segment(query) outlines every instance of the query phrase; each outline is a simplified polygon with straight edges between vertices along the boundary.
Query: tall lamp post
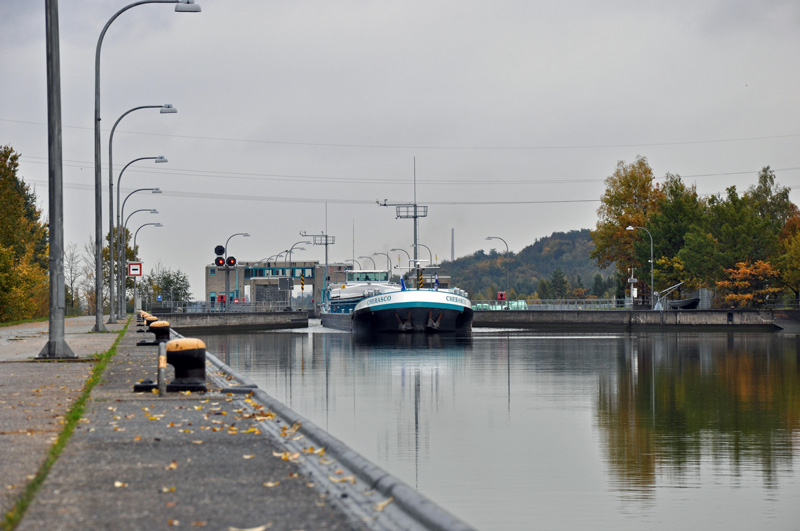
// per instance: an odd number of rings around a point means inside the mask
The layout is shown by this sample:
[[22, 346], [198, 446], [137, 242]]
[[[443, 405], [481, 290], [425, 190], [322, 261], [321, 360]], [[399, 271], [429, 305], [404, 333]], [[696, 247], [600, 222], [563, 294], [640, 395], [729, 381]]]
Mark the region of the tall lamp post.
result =
[[[49, 339], [37, 356], [42, 359], [73, 358], [77, 357], [65, 340], [65, 306], [63, 237], [64, 233], [63, 212], [63, 187], [61, 99], [58, 5], [57, 0], [45, 0], [46, 40], [48, 144], [49, 253]], [[102, 311], [99, 324], [102, 326]]]
[[[291, 258], [293, 250], [297, 245], [304, 244], [310, 245], [313, 243], [310, 241], [298, 241], [292, 245], [288, 251], [288, 260], [291, 265], [292, 260]], [[298, 248], [304, 250], [306, 250], [303, 248]]]
[[509, 252], [509, 248], [507, 242], [503, 238], [494, 236], [487, 236], [485, 240], [491, 240], [496, 239], [500, 240], [505, 244], [506, 248], [506, 259], [507, 257], [506, 266], [506, 309], [509, 310], [509, 302], [508, 298], [509, 294], [509, 269], [508, 264]]
[[388, 253], [376, 252], [377, 253], [373, 253], [373, 255], [381, 255], [386, 256], [387, 260], [387, 270], [391, 277], [391, 268], [392, 270], [391, 263], [391, 258]]
[[[118, 302], [119, 313], [120, 317], [126, 313], [124, 291], [124, 285], [126, 274], [121, 263], [125, 261], [123, 256], [124, 250], [125, 239], [120, 233], [122, 223], [120, 208], [120, 203], [121, 179], [126, 169], [136, 162], [143, 160], [152, 160], [156, 163], [165, 163], [169, 161], [163, 156], [156, 156], [154, 157], [140, 157], [131, 161], [124, 166], [119, 175], [117, 181], [117, 202], [116, 221], [117, 231], [114, 239], [117, 252], [118, 270], [117, 279], [119, 299]], [[110, 264], [110, 271], [113, 271], [113, 258]], [[112, 285], [113, 273], [110, 276], [109, 284]], [[114, 234], [113, 227], [109, 234]], [[113, 289], [110, 294], [113, 299]], [[111, 241], [109, 245], [111, 248]]]
[[[109, 183], [109, 234], [114, 235], [114, 223], [111, 214], [114, 210], [113, 195], [113, 141], [115, 130], [120, 121], [127, 115], [137, 110], [152, 108], [159, 108], [161, 114], [166, 114], [177, 113], [177, 110], [170, 104], [162, 105], [149, 105], [136, 107], [129, 110], [124, 113], [117, 119], [112, 128], [110, 133], [108, 145], [109, 153], [109, 175], [108, 179]], [[110, 263], [109, 274], [110, 298], [111, 299], [109, 323], [116, 323], [115, 313], [117, 302], [114, 295], [114, 287], [115, 252], [118, 252], [118, 245], [116, 236], [113, 236], [114, 244], [110, 241], [109, 244], [109, 265]], [[117, 227], [119, 227], [119, 192], [117, 195]], [[125, 273], [117, 270], [117, 278]]]
[[[160, 223], [146, 223], [137, 228], [135, 232], [133, 242], [133, 249], [136, 253], [136, 240], [139, 231], [144, 227], [149, 226], [161, 227], [164, 226]], [[136, 285], [136, 277], [134, 277], [134, 305], [135, 309], [139, 309], [141, 305], [139, 300], [137, 300], [138, 293]]]
[[[119, 286], [118, 287], [118, 292], [120, 296], [121, 304], [120, 308], [125, 308], [126, 302], [126, 292], [127, 270], [122, 268], [118, 260], [118, 266], [120, 266], [120, 271], [117, 276]], [[157, 209], [138, 209], [128, 215], [122, 225], [116, 229], [126, 234], [127, 234], [127, 223], [134, 214], [141, 212], [148, 212], [152, 214], [157, 214], [159, 213]], [[127, 256], [125, 256], [125, 261], [127, 264]]]
[[[156, 188], [143, 188], [137, 189], [128, 194], [122, 202], [121, 209], [121, 216], [124, 216], [124, 208], [127, 201], [133, 194], [143, 191], [149, 191], [154, 194], [161, 194], [162, 192], [160, 188], [154, 187]], [[124, 246], [123, 249], [118, 252], [118, 259], [121, 273], [125, 271], [126, 265], [126, 260], [124, 254]], [[119, 295], [123, 295], [124, 288], [120, 284]], [[126, 275], [119, 275], [120, 278], [126, 278]], [[123, 299], [121, 299], [119, 303], [123, 303]], [[119, 226], [117, 230], [120, 230]]]
[[373, 269], [377, 269], [376, 263], [375, 263], [374, 259], [369, 256], [366, 256], [365, 255], [357, 257], [363, 259], [368, 259], [372, 262], [373, 266]]
[[426, 245], [419, 243], [415, 243], [417, 244], [412, 244], [412, 247], [419, 246], [423, 247], [427, 249], [429, 253], [429, 265], [433, 267], [433, 256], [430, 248]]
[[[389, 250], [391, 251], [389, 252], [404, 252], [406, 255], [408, 260], [407, 263], [407, 269], [409, 269], [409, 273], [410, 275], [411, 262], [412, 262], [411, 258], [410, 253], [404, 249], [398, 248], [394, 248]], [[402, 272], [400, 275], [401, 279], [406, 275]]]
[[651, 281], [650, 285], [651, 293], [651, 310], [655, 308], [655, 304], [656, 292], [654, 288], [654, 273], [653, 269], [654, 265], [653, 258], [653, 240], [652, 235], [649, 230], [643, 227], [630, 225], [626, 227], [626, 231], [634, 231], [635, 229], [639, 229], [643, 230], [647, 233], [650, 238], [650, 271]]
[[230, 295], [229, 282], [229, 276], [230, 268], [228, 265], [228, 246], [229, 242], [233, 237], [237, 236], [250, 237], [249, 233], [235, 233], [229, 237], [226, 241], [225, 248], [225, 287], [226, 291], [225, 296], [225, 311], [228, 312], [230, 305], [230, 301], [228, 300]]
[[390, 252], [404, 252], [406, 255], [408, 259], [407, 265], [411, 263], [411, 257], [409, 252], [404, 249], [398, 248], [397, 248], [390, 249]]
[[102, 321], [103, 304], [102, 299], [103, 280], [102, 261], [102, 185], [100, 115], [100, 59], [102, 44], [106, 33], [111, 24], [124, 12], [134, 7], [145, 4], [157, 3], [166, 4], [175, 4], [175, 12], [201, 12], [200, 5], [194, 4], [194, 0], [139, 0], [124, 7], [115, 13], [106, 23], [99, 36], [96, 47], [95, 60], [95, 94], [94, 117], [95, 215], [95, 256], [96, 266], [95, 277], [96, 299], [94, 332], [107, 331]]

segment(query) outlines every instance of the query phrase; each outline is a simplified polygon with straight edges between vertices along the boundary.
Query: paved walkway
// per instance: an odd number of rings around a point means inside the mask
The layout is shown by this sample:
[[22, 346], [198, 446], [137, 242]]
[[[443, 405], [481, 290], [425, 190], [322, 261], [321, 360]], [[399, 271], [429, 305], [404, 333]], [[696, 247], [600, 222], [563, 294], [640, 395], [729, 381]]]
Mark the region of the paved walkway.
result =
[[[224, 395], [211, 385], [207, 394], [170, 394], [166, 397], [132, 392], [133, 384], [143, 378], [156, 378], [156, 347], [136, 347], [135, 342], [141, 338], [132, 322], [101, 382], [93, 391], [84, 417], [17, 528], [23, 530], [56, 529], [145, 529], [206, 527], [210, 529], [253, 528], [277, 530], [348, 529], [374, 528], [373, 523], [348, 516], [329, 498], [331, 490], [320, 490], [319, 480], [311, 480], [298, 471], [297, 456], [287, 456], [274, 438], [262, 435], [253, 413], [259, 409], [245, 395]], [[5, 514], [39, 468], [61, 427], [61, 418], [82, 389], [93, 366], [88, 360], [93, 353], [109, 350], [118, 333], [89, 333], [95, 318], [67, 319], [66, 341], [83, 362], [38, 362], [33, 360], [47, 340], [47, 322], [0, 328], [0, 482], [0, 506]], [[122, 329], [122, 325], [107, 325], [111, 331]]]

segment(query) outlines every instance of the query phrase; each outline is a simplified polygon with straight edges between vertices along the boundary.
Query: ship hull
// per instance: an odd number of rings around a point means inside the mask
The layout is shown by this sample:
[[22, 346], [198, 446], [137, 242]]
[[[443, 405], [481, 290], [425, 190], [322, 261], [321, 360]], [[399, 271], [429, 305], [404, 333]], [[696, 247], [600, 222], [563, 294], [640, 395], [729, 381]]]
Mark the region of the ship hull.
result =
[[368, 298], [357, 305], [352, 316], [352, 332], [361, 335], [395, 333], [469, 333], [472, 328], [473, 313], [470, 301], [463, 297], [448, 292], [431, 290], [408, 290], [390, 293]]

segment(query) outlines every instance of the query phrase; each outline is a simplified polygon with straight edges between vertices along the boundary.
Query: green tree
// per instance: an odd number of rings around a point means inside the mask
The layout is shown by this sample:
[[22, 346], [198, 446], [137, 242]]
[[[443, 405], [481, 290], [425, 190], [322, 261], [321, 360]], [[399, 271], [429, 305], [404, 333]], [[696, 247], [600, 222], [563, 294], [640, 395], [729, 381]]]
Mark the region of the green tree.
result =
[[567, 298], [569, 291], [569, 285], [565, 275], [561, 269], [557, 268], [552, 273], [550, 279], [550, 290], [552, 298], [561, 299]]
[[601, 205], [598, 210], [598, 221], [595, 230], [590, 234], [596, 246], [591, 255], [602, 268], [615, 263], [618, 270], [625, 272], [630, 265], [639, 268], [644, 262], [635, 256], [630, 233], [625, 228], [630, 225], [646, 227], [651, 216], [657, 212], [663, 193], [658, 185], [654, 184], [654, 176], [646, 158], [638, 155], [631, 165], [620, 160], [614, 173], [605, 180], [606, 190], [601, 199]]
[[[698, 197], [695, 186], [687, 187], [679, 176], [667, 173], [665, 182], [662, 187], [663, 195], [658, 202], [658, 207], [648, 221], [645, 227], [652, 234], [654, 247], [653, 254], [656, 261], [663, 257], [670, 259], [676, 257], [685, 244], [685, 236], [694, 227], [701, 223], [705, 214], [706, 207], [705, 202]], [[649, 238], [642, 237], [638, 242], [636, 248], [637, 259], [641, 264], [649, 260]]]
[[36, 205], [36, 198], [22, 179], [18, 177], [18, 166], [19, 155], [9, 146], [0, 146], [0, 238], [0, 321], [27, 319], [46, 315], [49, 307], [49, 290], [47, 277], [49, 265], [46, 224], [40, 220], [41, 212]]
[[606, 289], [606, 283], [601, 274], [597, 272], [593, 279], [592, 286], [590, 291], [591, 295], [596, 297], [601, 298], [605, 295]]
[[800, 299], [800, 233], [794, 236], [784, 243], [784, 253], [778, 257], [777, 263], [780, 270], [780, 280], [783, 285], [794, 293], [794, 299]]
[[142, 279], [142, 286], [145, 293], [151, 300], [156, 300], [157, 296], [161, 295], [163, 300], [182, 301], [192, 301], [188, 276], [178, 269], [174, 270], [165, 267], [159, 262], [153, 270]]
[[552, 297], [550, 287], [546, 279], [543, 278], [538, 281], [537, 292], [539, 299], [551, 299]]

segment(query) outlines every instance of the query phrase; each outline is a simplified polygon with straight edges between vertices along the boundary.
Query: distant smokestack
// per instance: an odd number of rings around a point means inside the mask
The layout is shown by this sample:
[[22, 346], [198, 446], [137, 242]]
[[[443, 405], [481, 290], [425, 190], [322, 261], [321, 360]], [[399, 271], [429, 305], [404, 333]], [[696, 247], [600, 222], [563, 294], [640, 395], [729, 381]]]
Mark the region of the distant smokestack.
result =
[[454, 228], [451, 228], [451, 262], [453, 262], [455, 258], [454, 257]]

